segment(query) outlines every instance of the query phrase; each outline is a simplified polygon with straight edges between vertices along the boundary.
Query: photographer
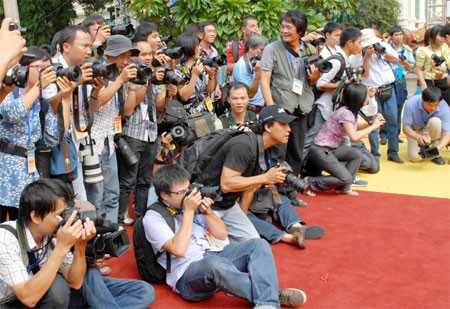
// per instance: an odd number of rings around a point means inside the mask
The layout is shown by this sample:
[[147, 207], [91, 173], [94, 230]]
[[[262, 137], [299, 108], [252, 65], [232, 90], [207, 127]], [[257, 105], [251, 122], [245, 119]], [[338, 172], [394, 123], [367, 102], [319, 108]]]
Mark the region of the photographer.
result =
[[218, 68], [207, 66], [203, 64], [200, 58], [200, 44], [196, 35], [183, 33], [176, 39], [176, 47], [183, 47], [184, 55], [177, 67], [176, 72], [180, 77], [184, 78], [187, 82], [184, 86], [179, 86], [178, 91], [178, 95], [188, 115], [193, 115], [204, 111], [208, 111], [214, 115], [214, 108], [211, 96], [217, 85], [216, 75], [217, 75]]
[[[64, 183], [59, 180], [42, 179], [29, 184], [21, 194], [18, 221], [9, 221], [0, 228], [0, 293], [0, 303], [2, 308], [20, 308], [24, 307], [55, 308], [89, 307], [94, 308], [147, 308], [154, 301], [154, 289], [144, 281], [102, 278], [97, 269], [86, 267], [86, 244], [97, 235], [94, 222], [88, 218], [83, 221], [77, 218], [78, 213], [74, 210], [66, 222], [62, 222], [64, 212], [69, 205], [73, 205], [73, 195]], [[73, 252], [68, 251], [73, 247]]]
[[3, 48], [0, 54], [0, 80], [4, 80], [3, 79], [9, 69], [15, 65], [20, 59], [27, 49], [25, 46], [26, 42], [18, 30], [11, 31], [9, 30], [10, 24], [14, 21], [10, 18], [5, 18], [2, 22], [0, 33], [0, 42], [4, 46], [8, 45], [8, 48]]
[[437, 25], [427, 30], [424, 41], [425, 45], [418, 48], [416, 52], [416, 74], [421, 87], [421, 91], [425, 90], [428, 87], [437, 87], [441, 90], [443, 99], [450, 105], [450, 93], [447, 79], [448, 75], [448, 67], [450, 59], [450, 47], [446, 44], [445, 37], [441, 37], [442, 25]]
[[260, 87], [260, 80], [261, 76], [260, 61], [261, 55], [265, 47], [268, 43], [268, 40], [263, 36], [259, 34], [254, 34], [245, 41], [244, 55], [238, 60], [233, 69], [233, 80], [237, 82], [242, 82], [250, 87], [250, 91], [249, 95], [250, 99], [249, 105], [249, 109], [258, 112], [264, 105], [264, 99]]
[[154, 185], [160, 201], [151, 206], [163, 208], [165, 212], [171, 212], [170, 219], [174, 221], [173, 231], [160, 212], [149, 209], [144, 216], [143, 223], [146, 237], [149, 241], [155, 254], [159, 254], [158, 262], [165, 270], [169, 264], [171, 271], [167, 272], [166, 283], [185, 300], [196, 302], [210, 298], [218, 291], [223, 291], [234, 296], [247, 300], [255, 307], [278, 308], [282, 305], [288, 307], [295, 307], [306, 303], [306, 295], [303, 291], [296, 289], [278, 289], [277, 273], [272, 253], [266, 241], [259, 239], [253, 239], [240, 243], [235, 243], [222, 246], [223, 243], [227, 243], [227, 231], [225, 223], [210, 209], [214, 202], [209, 198], [203, 197], [197, 189], [190, 190], [190, 174], [178, 164], [162, 166], [155, 174]]
[[[39, 102], [40, 89], [45, 89], [56, 80], [56, 75], [51, 66], [50, 55], [34, 45], [28, 49], [32, 57], [22, 57], [19, 62], [20, 66], [24, 66], [29, 73], [24, 88], [18, 88], [9, 94], [0, 105], [0, 114], [3, 118], [0, 124], [0, 202], [1, 221], [5, 221], [7, 209], [11, 219], [16, 219], [20, 193], [26, 185], [41, 177], [36, 167], [36, 150], [39, 139], [45, 140], [50, 147], [56, 145], [58, 133], [57, 126], [57, 118], [47, 101]], [[40, 115], [41, 105], [45, 116], [45, 136], [42, 135]]]
[[[403, 131], [407, 137], [408, 149], [408, 159], [413, 162], [419, 162], [424, 159], [419, 153], [419, 146], [424, 145], [428, 145], [431, 147], [436, 147], [438, 151], [445, 147], [450, 141], [450, 109], [444, 100], [442, 100], [440, 89], [435, 87], [429, 87], [423, 91], [421, 95], [417, 95], [410, 98], [405, 105], [403, 120]], [[432, 159], [433, 162], [439, 165], [444, 165], [445, 162], [441, 155]], [[429, 138], [424, 135], [426, 128], [429, 133]]]
[[261, 165], [264, 151], [274, 146], [287, 143], [290, 132], [289, 123], [296, 118], [289, 115], [278, 105], [273, 105], [262, 109], [259, 115], [258, 133], [249, 132], [233, 137], [224, 144], [216, 153], [205, 170], [196, 181], [208, 187], [220, 186], [222, 193], [222, 201], [216, 201], [212, 208], [215, 212], [226, 224], [229, 237], [233, 241], [241, 241], [260, 237], [246, 215], [249, 205], [253, 198], [253, 193], [263, 185], [273, 185], [285, 182], [287, 167], [275, 166], [263, 173], [266, 167]]
[[[354, 56], [351, 61], [354, 67], [364, 66], [364, 73], [361, 78], [362, 83], [370, 87], [378, 87], [375, 97], [378, 104], [378, 112], [382, 114], [386, 121], [388, 145], [387, 150], [387, 160], [399, 164], [405, 163], [399, 156], [398, 117], [398, 112], [395, 88], [396, 77], [392, 68], [391, 64], [399, 62], [398, 54], [389, 44], [382, 42], [380, 38], [376, 37], [375, 33], [373, 29], [362, 29], [362, 54]], [[379, 132], [377, 128], [369, 136], [372, 152], [375, 156], [380, 157], [379, 148]]]
[[100, 15], [90, 15], [83, 20], [81, 25], [87, 28], [91, 36], [92, 44], [92, 48], [94, 52], [98, 49], [105, 45], [107, 40], [111, 35], [111, 29], [109, 25], [107, 25], [106, 20]]

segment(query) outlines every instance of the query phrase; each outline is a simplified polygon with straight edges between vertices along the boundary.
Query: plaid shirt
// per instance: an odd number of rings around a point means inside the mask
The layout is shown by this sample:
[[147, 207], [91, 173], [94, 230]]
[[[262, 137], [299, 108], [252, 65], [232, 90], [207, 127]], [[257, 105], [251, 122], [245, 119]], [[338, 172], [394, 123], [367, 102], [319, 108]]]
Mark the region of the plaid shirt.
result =
[[[123, 134], [127, 136], [141, 141], [145, 141], [154, 142], [157, 138], [156, 108], [155, 103], [155, 97], [159, 92], [160, 86], [151, 85], [152, 95], [147, 94], [142, 102], [134, 109], [133, 113], [129, 119], [125, 122], [123, 130]], [[148, 104], [151, 104], [150, 111], [151, 111], [151, 115], [148, 114]], [[151, 119], [148, 118], [151, 116]]]

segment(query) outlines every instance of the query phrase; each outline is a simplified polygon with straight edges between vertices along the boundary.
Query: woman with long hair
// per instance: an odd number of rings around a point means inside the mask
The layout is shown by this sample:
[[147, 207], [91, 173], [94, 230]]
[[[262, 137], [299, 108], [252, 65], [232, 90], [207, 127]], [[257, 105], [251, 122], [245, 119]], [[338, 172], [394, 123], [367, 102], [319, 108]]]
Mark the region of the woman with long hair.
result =
[[343, 137], [347, 135], [352, 142], [357, 142], [374, 130], [384, 124], [385, 120], [381, 114], [377, 114], [374, 118], [371, 124], [357, 122], [357, 117], [360, 110], [363, 106], [368, 104], [369, 99], [367, 85], [352, 83], [345, 88], [343, 95], [343, 101], [340, 108], [336, 110], [324, 124], [314, 139], [309, 154], [309, 159], [314, 166], [320, 170], [325, 171], [330, 175], [309, 176], [304, 179], [309, 183], [311, 188], [309, 194], [314, 196], [314, 192], [335, 189], [337, 193], [341, 193], [349, 195], [359, 195], [351, 187], [362, 159], [362, 155], [360, 150], [342, 143]]

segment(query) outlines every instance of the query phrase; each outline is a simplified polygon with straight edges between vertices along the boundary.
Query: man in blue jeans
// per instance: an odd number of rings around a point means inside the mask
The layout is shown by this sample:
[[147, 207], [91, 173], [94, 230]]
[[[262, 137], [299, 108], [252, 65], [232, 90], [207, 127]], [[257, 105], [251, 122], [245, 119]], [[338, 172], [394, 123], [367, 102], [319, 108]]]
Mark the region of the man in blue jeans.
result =
[[[18, 220], [5, 223], [0, 230], [0, 290], [0, 308], [21, 308], [28, 307], [51, 308], [72, 308], [76, 307], [105, 308], [146, 308], [152, 304], [154, 299], [154, 291], [152, 286], [143, 281], [108, 278], [103, 278], [97, 268], [86, 268], [86, 244], [97, 234], [94, 223], [88, 218], [83, 222], [75, 216], [78, 212], [74, 211], [63, 221], [65, 209], [73, 203], [73, 195], [64, 183], [59, 180], [42, 179], [29, 184], [21, 194]], [[69, 250], [74, 247], [73, 253]]]
[[191, 301], [200, 301], [211, 297], [220, 290], [232, 295], [248, 300], [254, 307], [277, 308], [281, 305], [289, 307], [295, 307], [306, 303], [306, 295], [303, 291], [296, 289], [289, 289], [279, 290], [276, 269], [270, 247], [267, 242], [261, 239], [254, 239], [226, 245], [227, 241], [227, 232], [225, 224], [210, 208], [214, 201], [209, 198], [203, 197], [197, 189], [190, 190], [190, 175], [185, 169], [178, 165], [167, 165], [160, 168], [154, 175], [154, 186], [160, 202], [172, 214], [175, 224], [175, 232], [171, 229], [166, 221], [159, 212], [148, 210], [144, 217], [143, 223], [147, 240], [150, 242], [155, 253], [161, 252], [157, 262], [167, 270], [167, 252], [171, 253], [170, 258], [171, 271], [167, 273], [166, 283], [185, 299]]

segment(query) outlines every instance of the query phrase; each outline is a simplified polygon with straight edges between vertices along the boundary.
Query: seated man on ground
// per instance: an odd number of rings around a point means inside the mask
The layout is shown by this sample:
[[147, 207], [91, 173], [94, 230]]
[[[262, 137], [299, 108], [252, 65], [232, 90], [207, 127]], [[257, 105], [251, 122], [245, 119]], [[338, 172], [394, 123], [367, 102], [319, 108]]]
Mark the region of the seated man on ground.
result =
[[[77, 211], [73, 211], [67, 219], [63, 221], [64, 212], [69, 205], [73, 205], [73, 195], [64, 183], [59, 180], [42, 179], [34, 182], [25, 187], [21, 194], [18, 221], [10, 221], [0, 226], [0, 295], [0, 308], [30, 307], [49, 308], [71, 308], [80, 306], [94, 308], [148, 308], [154, 301], [154, 291], [152, 286], [142, 281], [108, 278], [101, 277], [98, 267], [86, 267], [86, 245], [96, 234], [95, 223], [88, 218], [83, 222], [77, 218]], [[69, 250], [74, 247], [73, 253]]]
[[[225, 224], [210, 208], [214, 201], [209, 198], [203, 197], [197, 189], [190, 190], [190, 174], [178, 164], [164, 166], [157, 170], [153, 179], [156, 192], [159, 198], [158, 203], [163, 205], [172, 215], [175, 222], [175, 230], [173, 231], [162, 215], [158, 212], [151, 209], [146, 212], [143, 221], [146, 238], [151, 244], [156, 256], [159, 252], [158, 263], [167, 270], [167, 255], [170, 259], [171, 271], [167, 273], [166, 282], [171, 288], [185, 299], [191, 301], [199, 301], [210, 298], [219, 290], [247, 300], [256, 307], [277, 308], [281, 305], [289, 307], [295, 307], [306, 303], [306, 295], [303, 291], [296, 289], [289, 289], [279, 290], [276, 268], [270, 247], [267, 242], [261, 239], [253, 239], [224, 246], [215, 244], [227, 242], [227, 232]], [[168, 251], [171, 255], [164, 254]]]
[[[404, 112], [403, 121], [403, 132], [407, 137], [408, 155], [408, 159], [413, 162], [421, 162], [424, 158], [419, 153], [420, 147], [429, 144], [430, 147], [436, 147], [438, 151], [448, 145], [450, 141], [450, 109], [446, 102], [442, 99], [441, 90], [436, 87], [428, 87], [419, 95], [414, 96], [407, 101]], [[435, 157], [431, 160], [438, 165], [444, 165], [445, 161], [437, 152]], [[423, 133], [429, 131], [429, 138]]]

